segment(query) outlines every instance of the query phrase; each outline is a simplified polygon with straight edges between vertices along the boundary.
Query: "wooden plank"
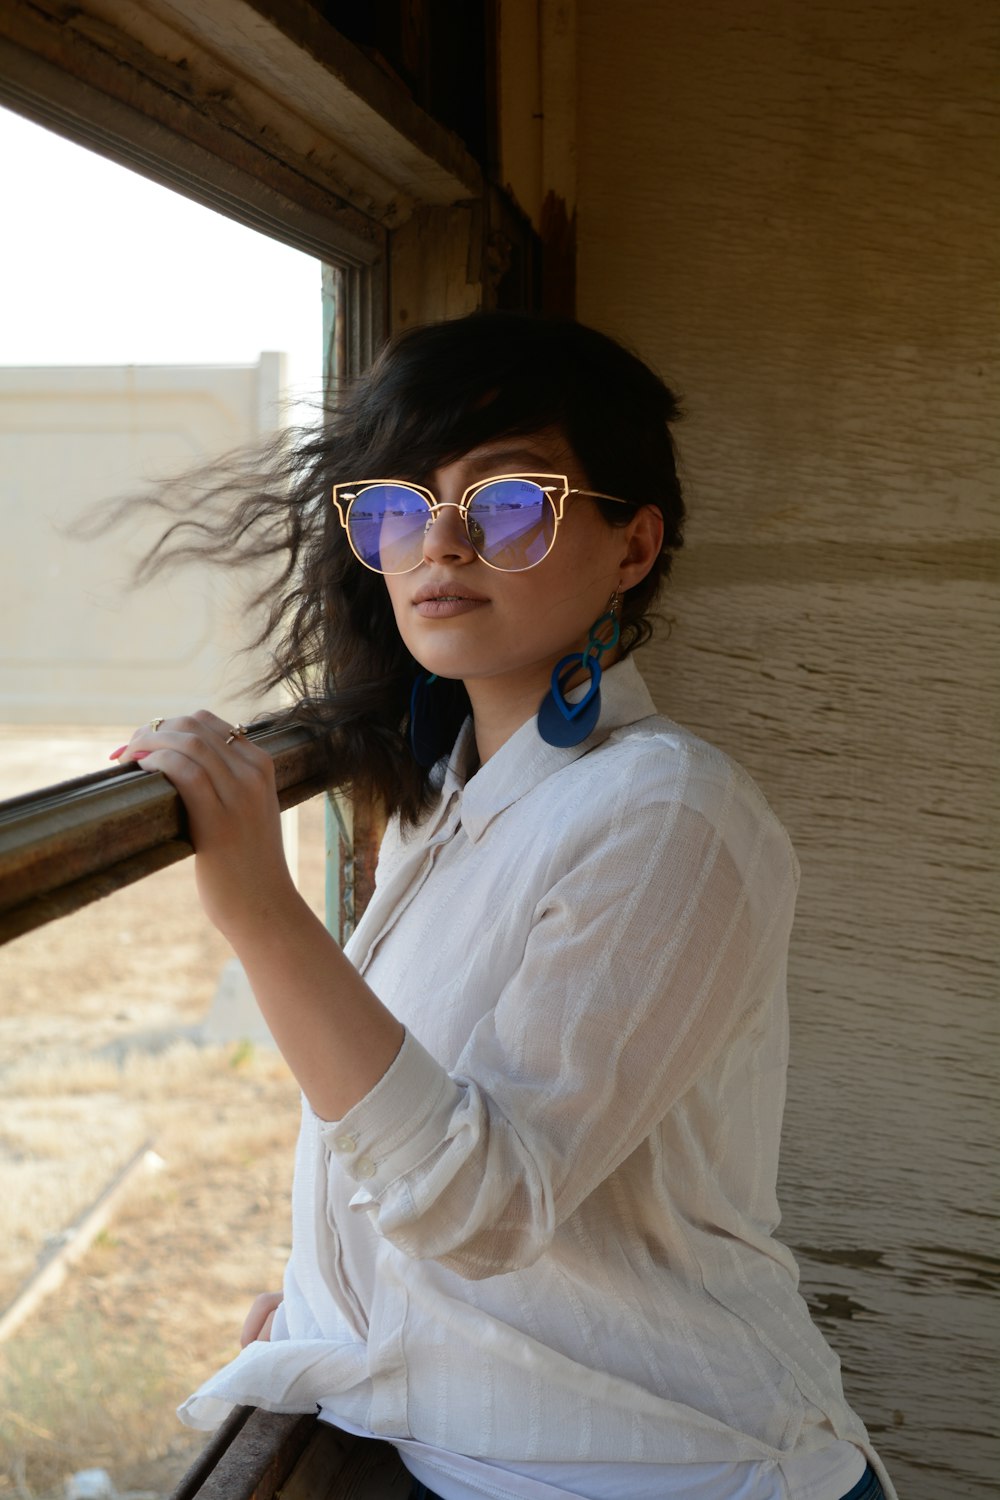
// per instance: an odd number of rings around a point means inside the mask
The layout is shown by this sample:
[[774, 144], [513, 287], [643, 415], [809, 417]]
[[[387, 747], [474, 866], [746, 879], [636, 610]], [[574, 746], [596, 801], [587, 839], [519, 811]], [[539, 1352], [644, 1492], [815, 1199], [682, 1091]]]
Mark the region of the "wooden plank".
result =
[[[192, 853], [181, 799], [162, 772], [143, 772], [140, 767], [114, 768], [0, 803], [0, 943], [78, 908]], [[281, 808], [291, 807], [322, 790], [326, 783], [321, 747], [304, 728], [273, 729], [263, 725], [251, 731], [250, 738], [273, 757]]]
[[212, 1435], [202, 1450], [171, 1493], [170, 1500], [194, 1500], [201, 1488], [220, 1460], [234, 1442], [254, 1411], [251, 1406], [240, 1406], [235, 1408]]
[[623, 28], [613, 7], [579, 4], [580, 317], [620, 336], [681, 387], [689, 415], [677, 432], [693, 515], [664, 611], [678, 623], [638, 656], [663, 711], [731, 752], [755, 775], [795, 841], [804, 868], [789, 969], [791, 1061], [781, 1164], [782, 1237], [801, 1257], [802, 1291], [843, 1362], [845, 1385], [905, 1500], [996, 1500], [999, 1469], [995, 1370], [1000, 1287], [996, 1178], [998, 861], [997, 610], [1000, 325], [997, 318], [1000, 116], [994, 102], [1000, 67], [995, 5], [918, 6], [897, 0], [852, 8], [827, 0], [796, 8], [771, 0], [750, 7], [637, 4]]
[[339, 1481], [354, 1449], [362, 1440], [331, 1425], [317, 1421], [302, 1454], [282, 1488], [282, 1500], [320, 1500], [334, 1489], [339, 1488]]
[[[255, 1409], [240, 1426], [231, 1443], [214, 1458], [213, 1465], [198, 1489], [184, 1491], [185, 1497], [197, 1496], [197, 1500], [271, 1500], [292, 1470], [303, 1451], [315, 1427], [316, 1419], [314, 1415], [268, 1413]], [[181, 1500], [178, 1491], [171, 1500]]]
[[177, 159], [190, 168], [204, 154], [273, 189], [318, 219], [337, 220], [344, 237], [365, 261], [381, 250], [380, 226], [401, 223], [415, 202], [447, 203], [482, 193], [482, 172], [457, 137], [415, 105], [407, 93], [310, 8], [297, 5], [291, 17], [287, 0], [276, 10], [244, 0], [219, 0], [209, 8], [192, 0], [152, 0], [140, 7], [122, 7], [117, 0], [88, 0], [68, 8], [58, 0], [9, 0], [0, 10], [1, 79], [10, 83], [12, 101], [37, 117], [38, 107], [70, 107], [83, 119], [106, 122], [127, 153], [133, 135], [121, 113], [125, 110], [150, 140], [149, 158]]
[[170, 1496], [170, 1500], [271, 1500], [280, 1493], [281, 1500], [407, 1500], [412, 1481], [395, 1448], [387, 1442], [359, 1437], [311, 1415], [276, 1414], [249, 1407], [237, 1407], [219, 1428]]
[[351, 1435], [326, 1422], [318, 1422], [300, 1459], [282, 1488], [281, 1500], [406, 1500], [413, 1482], [391, 1443]]

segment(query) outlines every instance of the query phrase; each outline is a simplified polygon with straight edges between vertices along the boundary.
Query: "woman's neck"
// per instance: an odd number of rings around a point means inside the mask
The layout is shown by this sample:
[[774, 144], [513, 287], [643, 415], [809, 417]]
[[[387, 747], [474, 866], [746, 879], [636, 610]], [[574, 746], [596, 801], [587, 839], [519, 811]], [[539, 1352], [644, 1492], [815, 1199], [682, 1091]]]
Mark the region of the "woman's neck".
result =
[[544, 672], [516, 682], [498, 678], [476, 679], [465, 684], [472, 708], [474, 731], [479, 763], [485, 764], [523, 724], [536, 715], [542, 699], [549, 686], [549, 674]]

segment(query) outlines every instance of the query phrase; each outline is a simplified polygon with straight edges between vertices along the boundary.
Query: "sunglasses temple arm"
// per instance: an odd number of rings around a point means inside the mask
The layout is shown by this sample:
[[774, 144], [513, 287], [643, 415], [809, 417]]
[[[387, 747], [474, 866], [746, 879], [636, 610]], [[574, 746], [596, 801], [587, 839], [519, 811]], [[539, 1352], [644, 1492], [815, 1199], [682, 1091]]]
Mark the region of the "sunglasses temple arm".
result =
[[572, 494], [584, 495], [589, 498], [596, 498], [619, 504], [637, 507], [641, 502], [626, 500], [620, 497], [612, 496], [601, 492], [597, 492], [576, 488], [571, 488], [567, 493]]

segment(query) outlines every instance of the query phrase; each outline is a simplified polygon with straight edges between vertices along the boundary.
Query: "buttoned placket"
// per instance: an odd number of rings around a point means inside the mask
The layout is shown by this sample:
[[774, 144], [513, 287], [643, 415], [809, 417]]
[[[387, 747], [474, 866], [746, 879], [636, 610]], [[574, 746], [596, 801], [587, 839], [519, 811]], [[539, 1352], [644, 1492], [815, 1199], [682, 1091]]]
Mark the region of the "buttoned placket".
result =
[[375, 891], [370, 904], [345, 951], [359, 973], [364, 974], [376, 949], [421, 888], [429, 873], [439, 848], [453, 837], [461, 821], [461, 788], [456, 785], [438, 808], [431, 813], [431, 822], [421, 830], [419, 841], [410, 842], [385, 871], [381, 866], [377, 872]]
[[[366, 944], [363, 954], [357, 955], [354, 960], [359, 973], [363, 976], [381, 943], [393, 929], [426, 882], [443, 848], [453, 840], [461, 825], [461, 786], [455, 786], [425, 831], [425, 836], [413, 869], [409, 858], [397, 869], [392, 871], [382, 891], [378, 891], [373, 899], [373, 917], [383, 904], [389, 907], [388, 913], [374, 936]], [[354, 1133], [346, 1132], [336, 1135], [329, 1145], [353, 1179], [361, 1184], [376, 1176], [377, 1163], [366, 1150], [357, 1155], [362, 1144]], [[401, 877], [406, 879], [405, 889], [399, 891], [398, 887]]]

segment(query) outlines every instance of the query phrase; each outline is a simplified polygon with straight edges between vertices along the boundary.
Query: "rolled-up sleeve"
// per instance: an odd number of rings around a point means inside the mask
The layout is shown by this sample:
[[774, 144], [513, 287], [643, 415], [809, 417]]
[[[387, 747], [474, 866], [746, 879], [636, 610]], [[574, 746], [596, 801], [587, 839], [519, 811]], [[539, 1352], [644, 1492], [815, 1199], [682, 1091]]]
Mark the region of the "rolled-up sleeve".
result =
[[395, 1063], [369, 1095], [337, 1123], [318, 1125], [331, 1156], [357, 1183], [351, 1206], [371, 1215], [377, 1231], [411, 1257], [435, 1259], [468, 1279], [496, 1276], [531, 1263], [549, 1246], [558, 1225], [643, 1142], [737, 1032], [746, 1032], [782, 977], [797, 876], [787, 837], [762, 800], [731, 774], [692, 780], [692, 793], [680, 801], [639, 776], [609, 794], [595, 825], [568, 828], [551, 858], [546, 888], [533, 905], [521, 961], [500, 989], [498, 1003], [479, 1020], [450, 1074], [408, 1033]]
[[447, 1138], [449, 1125], [464, 1097], [464, 1089], [433, 1059], [411, 1032], [407, 1032], [395, 1061], [373, 1090], [338, 1123], [318, 1122], [322, 1143], [359, 1187], [356, 1203], [374, 1202], [392, 1184], [400, 1183], [421, 1171]]

